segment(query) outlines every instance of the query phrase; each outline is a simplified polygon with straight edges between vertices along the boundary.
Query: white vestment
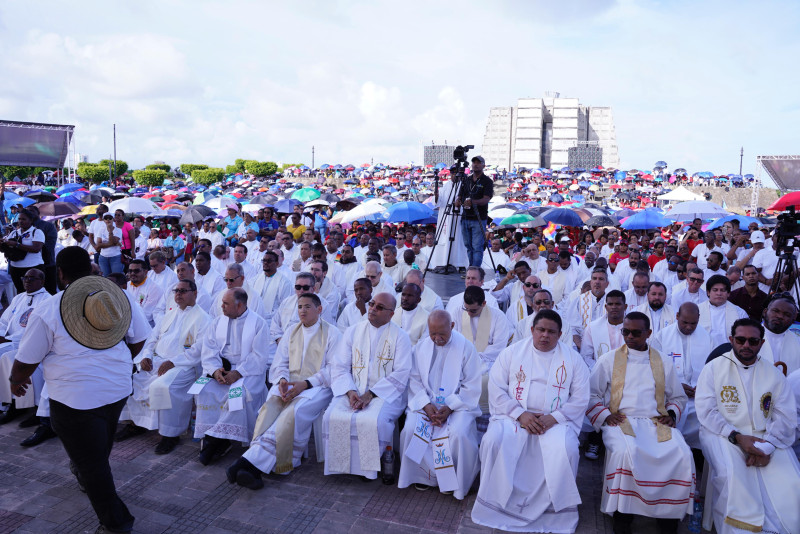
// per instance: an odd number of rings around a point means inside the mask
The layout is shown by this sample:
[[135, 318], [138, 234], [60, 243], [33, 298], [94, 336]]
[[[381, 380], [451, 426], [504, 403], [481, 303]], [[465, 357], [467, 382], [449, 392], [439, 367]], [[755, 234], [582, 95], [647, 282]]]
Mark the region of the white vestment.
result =
[[580, 353], [589, 369], [592, 369], [601, 355], [611, 350], [615, 350], [624, 344], [624, 339], [621, 332], [623, 323], [616, 325], [610, 324], [606, 316], [603, 316], [590, 323], [589, 327], [584, 330]]
[[732, 325], [737, 319], [750, 317], [746, 312], [734, 304], [727, 302], [722, 306], [712, 306], [709, 300], [699, 305], [699, 325], [705, 328], [711, 336], [712, 342], [712, 349], [724, 343], [728, 343]]
[[572, 290], [572, 280], [568, 272], [558, 267], [554, 273], [548, 273], [546, 270], [540, 271], [535, 275], [541, 279], [541, 287], [550, 291], [553, 297], [554, 306], [559, 306], [568, 293]]
[[[529, 318], [527, 301], [524, 298], [519, 300], [514, 304], [508, 307], [505, 314], [512, 328], [516, 329], [517, 325]], [[534, 313], [529, 315], [535, 315]]]
[[[263, 302], [259, 295], [254, 291], [250, 285], [244, 284], [242, 287], [248, 294], [247, 308], [263, 318], [266, 313]], [[215, 318], [223, 316], [222, 307], [222, 300], [227, 290], [227, 289], [214, 296], [209, 315], [213, 318]]]
[[[488, 372], [497, 356], [502, 350], [506, 348], [513, 334], [513, 328], [503, 313], [498, 309], [485, 306], [480, 316], [472, 319], [465, 310], [452, 317], [454, 324], [454, 330], [465, 336], [468, 340], [474, 344], [484, 365], [484, 375]], [[489, 316], [484, 319], [484, 315]]]
[[226, 285], [221, 275], [215, 269], [211, 269], [204, 275], [200, 274], [196, 269], [195, 276], [195, 282], [198, 286], [202, 286], [203, 288], [209, 295], [214, 296], [219, 292], [226, 289]]
[[[676, 322], [651, 337], [651, 345], [673, 363], [679, 382], [696, 388], [698, 378], [712, 349], [711, 337], [703, 327], [698, 326], [689, 337], [681, 333]], [[699, 423], [696, 416], [694, 398], [689, 396], [684, 415], [676, 426], [683, 435], [687, 443], [691, 448], [700, 448], [699, 433]]]
[[436, 292], [426, 286], [423, 289], [419, 306], [429, 312], [435, 309], [445, 310], [442, 300]]
[[699, 306], [701, 303], [708, 301], [708, 298], [706, 292], [703, 288], [699, 288], [696, 293], [690, 293], [687, 287], [681, 287], [683, 288], [674, 289], [671, 294], [668, 304], [677, 312], [682, 304], [686, 302], [691, 302]]
[[[270, 372], [273, 385], [267, 395], [267, 400], [261, 409], [250, 447], [243, 456], [261, 471], [267, 473], [273, 472], [287, 473], [293, 468], [298, 467], [309, 440], [313, 424], [321, 415], [332, 399], [330, 384], [330, 363], [333, 357], [333, 352], [339, 342], [340, 332], [331, 324], [319, 320], [308, 328], [298, 323], [280, 342]], [[308, 380], [312, 386], [301, 393], [286, 406], [281, 399], [279, 385], [281, 378], [291, 382]], [[278, 465], [279, 443], [291, 455], [281, 459], [286, 464]], [[309, 354], [309, 347], [315, 336], [320, 336], [318, 345]], [[319, 362], [306, 361], [312, 354]], [[322, 458], [322, 451], [318, 449], [318, 458]]]
[[138, 286], [133, 285], [129, 280], [127, 288], [133, 299], [143, 310], [148, 321], [152, 327], [155, 323], [154, 313], [159, 302], [166, 293], [172, 289], [172, 285], [166, 289], [162, 289], [156, 282], [147, 277], [144, 282]]
[[[514, 343], [530, 338], [532, 334], [531, 330], [536, 314], [531, 314], [517, 324], [513, 338]], [[560, 342], [567, 344], [570, 348], [574, 348], [574, 342], [573, 338], [574, 330], [565, 318], [563, 314], [559, 314], [562, 320], [562, 325], [561, 336], [559, 339]]]
[[592, 294], [590, 290], [579, 295], [574, 303], [569, 305], [565, 312], [566, 317], [573, 326], [575, 330], [574, 334], [578, 336], [582, 336], [585, 330], [591, 322], [605, 315], [605, 300], [606, 294], [604, 293], [599, 299]]
[[162, 294], [175, 284], [178, 280], [176, 273], [170, 267], [165, 267], [161, 273], [156, 273], [155, 270], [149, 270], [147, 274], [148, 279], [156, 283], [160, 287]]
[[[332, 389], [334, 397], [323, 418], [323, 438], [325, 442], [325, 474], [348, 473], [375, 479], [380, 468], [380, 454], [391, 444], [396, 420], [405, 408], [407, 383], [412, 364], [412, 347], [406, 333], [391, 321], [377, 329], [368, 321], [362, 321], [346, 330], [334, 354], [331, 370]], [[346, 394], [351, 390], [363, 395], [368, 389], [376, 395], [365, 410], [353, 411]]]
[[428, 329], [427, 320], [429, 313], [418, 305], [413, 310], [407, 311], [402, 308], [398, 298], [398, 304], [396, 308], [391, 320], [403, 329], [409, 337], [412, 346], [417, 344], [419, 340], [428, 336]]
[[633, 311], [637, 307], [648, 302], [646, 293], [640, 296], [636, 293], [634, 288], [632, 287], [625, 291], [624, 293], [626, 300], [626, 313]]
[[[202, 376], [210, 377], [214, 371], [223, 367], [223, 358], [230, 362], [232, 370], [237, 371], [243, 376], [239, 385], [223, 385], [212, 379], [206, 383], [196, 398], [197, 412], [194, 437], [201, 439], [204, 435], [248, 443], [252, 437], [258, 409], [263, 404], [266, 394], [265, 380], [267, 371], [266, 350], [268, 335], [268, 328], [263, 318], [253, 311], [248, 310], [233, 321], [224, 315], [214, 318], [208, 328], [201, 350]], [[240, 393], [243, 403], [242, 407], [231, 406], [231, 397]]]
[[650, 328], [652, 331], [652, 336], [656, 334], [662, 329], [676, 321], [676, 315], [671, 307], [665, 304], [658, 310], [653, 310], [650, 306], [648, 302], [639, 306], [635, 311], [641, 312], [648, 316], [650, 323]]
[[[784, 376], [762, 357], [750, 366], [743, 366], [733, 353], [729, 352], [709, 362], [700, 373], [696, 393], [696, 410], [701, 426], [700, 437], [705, 455], [712, 467], [711, 487], [713, 492], [713, 520], [718, 533], [724, 534], [765, 531], [763, 532], [800, 533], [800, 508], [797, 503], [800, 492], [800, 465], [791, 448], [796, 436], [797, 425], [795, 400]], [[741, 448], [730, 443], [727, 438], [733, 430], [765, 440], [766, 452], [770, 454], [770, 462], [764, 467], [746, 467], [745, 456]]]
[[[461, 228], [461, 217], [460, 213], [445, 216], [445, 206], [453, 204], [457, 196], [457, 191], [453, 193], [453, 183], [449, 180], [441, 184], [437, 206], [439, 208], [436, 229], [439, 237], [433, 253], [430, 257], [429, 267], [432, 269], [441, 266], [446, 266], [449, 250], [449, 264], [457, 267], [468, 265], [467, 251], [463, 239]], [[455, 233], [454, 240], [451, 247], [450, 234]]]
[[[579, 355], [566, 344], [560, 342], [554, 350], [546, 353], [536, 350], [530, 338], [513, 344], [501, 353], [490, 373], [489, 393], [492, 418], [481, 444], [481, 482], [472, 512], [473, 522], [506, 531], [572, 533], [578, 525], [578, 505], [581, 501], [575, 479], [579, 461], [578, 436], [589, 396], [589, 372]], [[558, 423], [540, 435], [534, 435], [519, 426], [518, 419], [525, 411], [553, 416]]]
[[[167, 290], [161, 297], [152, 313], [154, 325], [162, 320], [166, 313], [174, 309], [178, 308], [174, 298], [174, 289], [178, 282]], [[205, 312], [210, 315], [215, 300], [208, 294], [203, 287], [197, 284], [196, 306], [200, 308]]]
[[[418, 343], [414, 350], [413, 364], [410, 375], [406, 423], [400, 437], [402, 456], [398, 482], [398, 488], [404, 488], [413, 483], [429, 485], [440, 485], [440, 491], [446, 490], [439, 483], [443, 478], [449, 482], [455, 498], [461, 500], [468, 492], [479, 470], [478, 453], [478, 439], [475, 419], [480, 413], [478, 402], [481, 392], [481, 362], [473, 345], [457, 332], [452, 332], [448, 344], [436, 347], [428, 335]], [[449, 416], [445, 425], [434, 434], [430, 421], [422, 409], [429, 403], [438, 408], [437, 398], [453, 411]], [[445, 469], [455, 472], [442, 475]]]
[[[672, 410], [678, 423], [682, 419], [687, 398], [672, 364], [653, 349], [652, 361], [649, 352], [630, 350], [625, 345], [617, 350], [621, 352], [620, 384], [612, 386], [617, 351], [611, 351], [601, 355], [591, 373], [591, 395], [587, 417], [596, 430], [601, 430], [606, 450], [604, 484], [600, 511], [609, 515], [616, 511], [658, 518], [680, 519], [692, 512], [695, 486], [695, 474], [692, 453], [680, 432], [655, 422], [654, 418]], [[627, 418], [616, 427], [604, 424], [612, 409], [612, 396], [618, 401], [617, 411]], [[656, 392], [661, 388], [663, 397], [657, 399]]]
[[[295, 325], [300, 322], [297, 309], [298, 296], [294, 293], [280, 303], [279, 307], [272, 317], [269, 327], [269, 342], [271, 346], [275, 346], [282, 337], [287, 332]], [[321, 298], [322, 304], [322, 310], [321, 319], [332, 324], [335, 324], [335, 313], [329, 306], [325, 300]], [[267, 353], [270, 359], [274, 353], [274, 350], [268, 350]], [[267, 363], [271, 364], [273, 360], [269, 359]]]
[[[451, 296], [445, 308], [452, 318], [458, 317], [461, 313], [464, 302], [463, 303], [464, 291], [455, 295]], [[484, 295], [488, 307], [499, 309], [499, 305], [497, 300], [491, 293], [491, 291], [484, 290]]]
[[368, 306], [365, 304], [365, 312], [363, 315], [354, 302], [346, 305], [339, 316], [336, 324], [340, 331], [343, 332], [348, 328], [361, 321], [367, 319]]
[[[142, 350], [134, 360], [138, 370], [133, 376], [133, 393], [129, 398], [120, 420], [130, 419], [138, 426], [151, 430], [158, 429], [162, 436], [179, 437], [189, 426], [194, 398], [187, 391], [198, 377], [200, 369], [200, 349], [211, 317], [197, 305], [182, 310], [177, 306], [162, 317], [151, 332]], [[161, 376], [157, 375], [159, 368], [166, 360], [176, 365]], [[152, 363], [152, 371], [142, 371], [141, 361], [148, 357]]]
[[781, 334], [776, 334], [772, 332], [765, 327], [765, 342], [760, 350], [759, 355], [773, 363], [778, 362], [783, 362], [786, 366], [786, 372], [787, 376], [800, 368], [800, 338], [794, 330], [788, 330]]

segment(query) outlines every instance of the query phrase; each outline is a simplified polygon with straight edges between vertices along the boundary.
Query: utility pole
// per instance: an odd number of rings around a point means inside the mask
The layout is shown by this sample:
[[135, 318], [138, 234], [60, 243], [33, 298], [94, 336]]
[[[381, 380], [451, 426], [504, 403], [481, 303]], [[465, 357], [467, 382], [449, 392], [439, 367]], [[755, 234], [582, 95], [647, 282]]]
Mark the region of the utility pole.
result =
[[113, 124], [113, 144], [114, 154], [113, 158], [114, 162], [114, 169], [113, 167], [114, 174], [114, 178], [115, 180], [117, 176], [116, 153], [116, 131], [115, 124]]
[[743, 147], [741, 147], [740, 154], [740, 163], [739, 174], [741, 177], [742, 173], [743, 153]]
[[315, 167], [315, 148], [312, 144], [312, 164], [311, 168], [314, 169]]

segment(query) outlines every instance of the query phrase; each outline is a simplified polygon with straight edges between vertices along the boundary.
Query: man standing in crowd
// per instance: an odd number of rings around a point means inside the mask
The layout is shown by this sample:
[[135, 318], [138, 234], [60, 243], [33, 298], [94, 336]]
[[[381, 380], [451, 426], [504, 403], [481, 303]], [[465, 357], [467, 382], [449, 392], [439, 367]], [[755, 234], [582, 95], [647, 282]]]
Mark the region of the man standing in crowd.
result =
[[472, 172], [470, 176], [466, 177], [461, 184], [458, 197], [455, 201], [456, 208], [462, 208], [461, 228], [465, 246], [467, 250], [468, 264], [481, 267], [485, 245], [485, 236], [488, 214], [488, 205], [493, 195], [493, 181], [483, 173], [485, 162], [483, 156], [474, 156], [471, 161], [472, 165]]
[[733, 304], [744, 310], [750, 318], [760, 323], [765, 308], [769, 299], [769, 295], [760, 289], [758, 279], [758, 271], [756, 267], [752, 265], [745, 265], [742, 270], [744, 282], [744, 286], [732, 291], [728, 300]]

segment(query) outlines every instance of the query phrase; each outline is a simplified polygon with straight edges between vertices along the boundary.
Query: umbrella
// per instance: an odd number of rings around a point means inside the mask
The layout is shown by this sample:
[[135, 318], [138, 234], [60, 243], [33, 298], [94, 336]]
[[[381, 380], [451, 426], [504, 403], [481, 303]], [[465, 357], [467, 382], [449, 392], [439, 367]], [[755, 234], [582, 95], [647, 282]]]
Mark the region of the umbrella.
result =
[[666, 218], [660, 213], [654, 210], [646, 209], [631, 216], [621, 223], [622, 228], [630, 230], [644, 230], [664, 227], [672, 224], [671, 220]]
[[208, 201], [217, 196], [217, 194], [213, 192], [209, 191], [205, 191], [197, 194], [193, 200], [193, 204], [198, 205], [203, 204]]
[[304, 188], [298, 190], [293, 193], [291, 198], [300, 201], [305, 202], [319, 198], [321, 194], [317, 189], [311, 188]]
[[690, 221], [696, 218], [705, 219], [716, 218], [730, 214], [717, 204], [707, 201], [686, 201], [673, 206], [669, 211], [665, 213], [665, 216], [678, 221]]
[[654, 168], [658, 169], [662, 169], [667, 167], [667, 163], [664, 161], [657, 161], [654, 166]]
[[206, 206], [191, 206], [185, 210], [180, 217], [179, 223], [183, 225], [190, 222], [193, 223], [197, 223], [215, 215], [215, 212]]
[[203, 205], [208, 207], [215, 211], [215, 212], [220, 210], [225, 209], [230, 206], [236, 208], [236, 203], [233, 199], [226, 197], [215, 197], [206, 201]]
[[279, 200], [274, 204], [274, 208], [276, 212], [283, 213], [292, 213], [294, 205], [302, 205], [302, 201], [293, 198], [291, 199], [283, 199]]
[[112, 213], [118, 209], [122, 209], [126, 213], [146, 214], [150, 213], [159, 212], [162, 210], [152, 201], [147, 199], [136, 197], [130, 197], [112, 202], [109, 206], [109, 211]]
[[[249, 204], [268, 205], [272, 205], [276, 199], [278, 198], [273, 195], [258, 195], [251, 198]], [[267, 197], [273, 197], [275, 200], [271, 200]]]
[[421, 203], [412, 201], [400, 202], [389, 207], [388, 210], [389, 215], [387, 221], [391, 223], [405, 222], [413, 224], [417, 224], [420, 221], [435, 217], [434, 211], [429, 207]]
[[58, 202], [64, 202], [71, 203], [82, 207], [86, 204], [80, 198], [75, 196], [76, 195], [68, 194], [59, 197]]
[[81, 208], [75, 204], [66, 202], [44, 202], [37, 205], [41, 216], [49, 216], [51, 217], [69, 215], [75, 214], [80, 212]]
[[346, 211], [351, 210], [362, 202], [362, 199], [359, 197], [351, 197], [342, 200], [337, 203], [336, 207], [337, 209]]
[[564, 208], [553, 208], [546, 211], [542, 214], [542, 217], [545, 221], [564, 226], [575, 226], [580, 227], [584, 224], [580, 217], [575, 212], [570, 209]]
[[493, 219], [503, 219], [510, 216], [515, 214], [518, 210], [514, 208], [508, 207], [497, 208], [492, 210], [493, 211], [488, 212], [488, 216]]
[[63, 185], [56, 190], [56, 194], [61, 195], [75, 191], [84, 187], [83, 184], [75, 183], [68, 183]]
[[596, 226], [600, 227], [605, 226], [615, 226], [619, 223], [617, 218], [615, 217], [607, 215], [595, 215], [588, 219], [585, 223], [588, 226]]
[[55, 201], [58, 197], [52, 193], [42, 190], [34, 190], [26, 192], [24, 196], [28, 198], [32, 198], [35, 202], [42, 202]]
[[785, 195], [780, 198], [767, 208], [769, 210], [786, 210], [790, 206], [800, 206], [800, 191], [794, 191], [796, 192], [791, 192]]
[[549, 201], [555, 203], [560, 203], [564, 201], [564, 199], [563, 195], [556, 193], [551, 195], [550, 194]]
[[35, 200], [31, 198], [23, 197], [19, 197], [12, 201], [8, 201], [4, 202], [6, 212], [10, 212], [10, 206], [15, 205], [25, 207], [35, 204]]
[[712, 230], [723, 226], [725, 222], [728, 222], [735, 219], [739, 221], [741, 228], [746, 228], [749, 224], [754, 222], [760, 225], [759, 219], [742, 215], [734, 215], [736, 214], [723, 217], [718, 219], [708, 226], [706, 230]]
[[517, 213], [502, 219], [502, 225], [517, 225], [534, 221], [534, 217], [528, 214], [522, 213]]
[[380, 203], [375, 203], [369, 202], [367, 203], [363, 203], [349, 211], [342, 217], [341, 222], [344, 223], [348, 223], [356, 221], [385, 221], [388, 214], [385, 207]]
[[323, 198], [318, 198], [318, 199], [307, 202], [305, 205], [306, 208], [310, 207], [323, 206], [328, 206], [331, 204], [327, 201], [322, 199]]
[[329, 193], [325, 193], [320, 196], [320, 200], [324, 200], [331, 204], [335, 204], [341, 200], [339, 196], [335, 194]]

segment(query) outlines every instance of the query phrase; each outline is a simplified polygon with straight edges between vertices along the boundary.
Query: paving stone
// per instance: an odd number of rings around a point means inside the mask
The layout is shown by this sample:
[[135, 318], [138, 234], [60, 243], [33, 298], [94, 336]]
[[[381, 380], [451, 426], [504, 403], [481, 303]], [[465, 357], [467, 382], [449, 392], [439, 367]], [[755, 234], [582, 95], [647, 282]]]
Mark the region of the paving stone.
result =
[[34, 517], [15, 512], [0, 510], [0, 534], [6, 534], [12, 532], [34, 520]]

